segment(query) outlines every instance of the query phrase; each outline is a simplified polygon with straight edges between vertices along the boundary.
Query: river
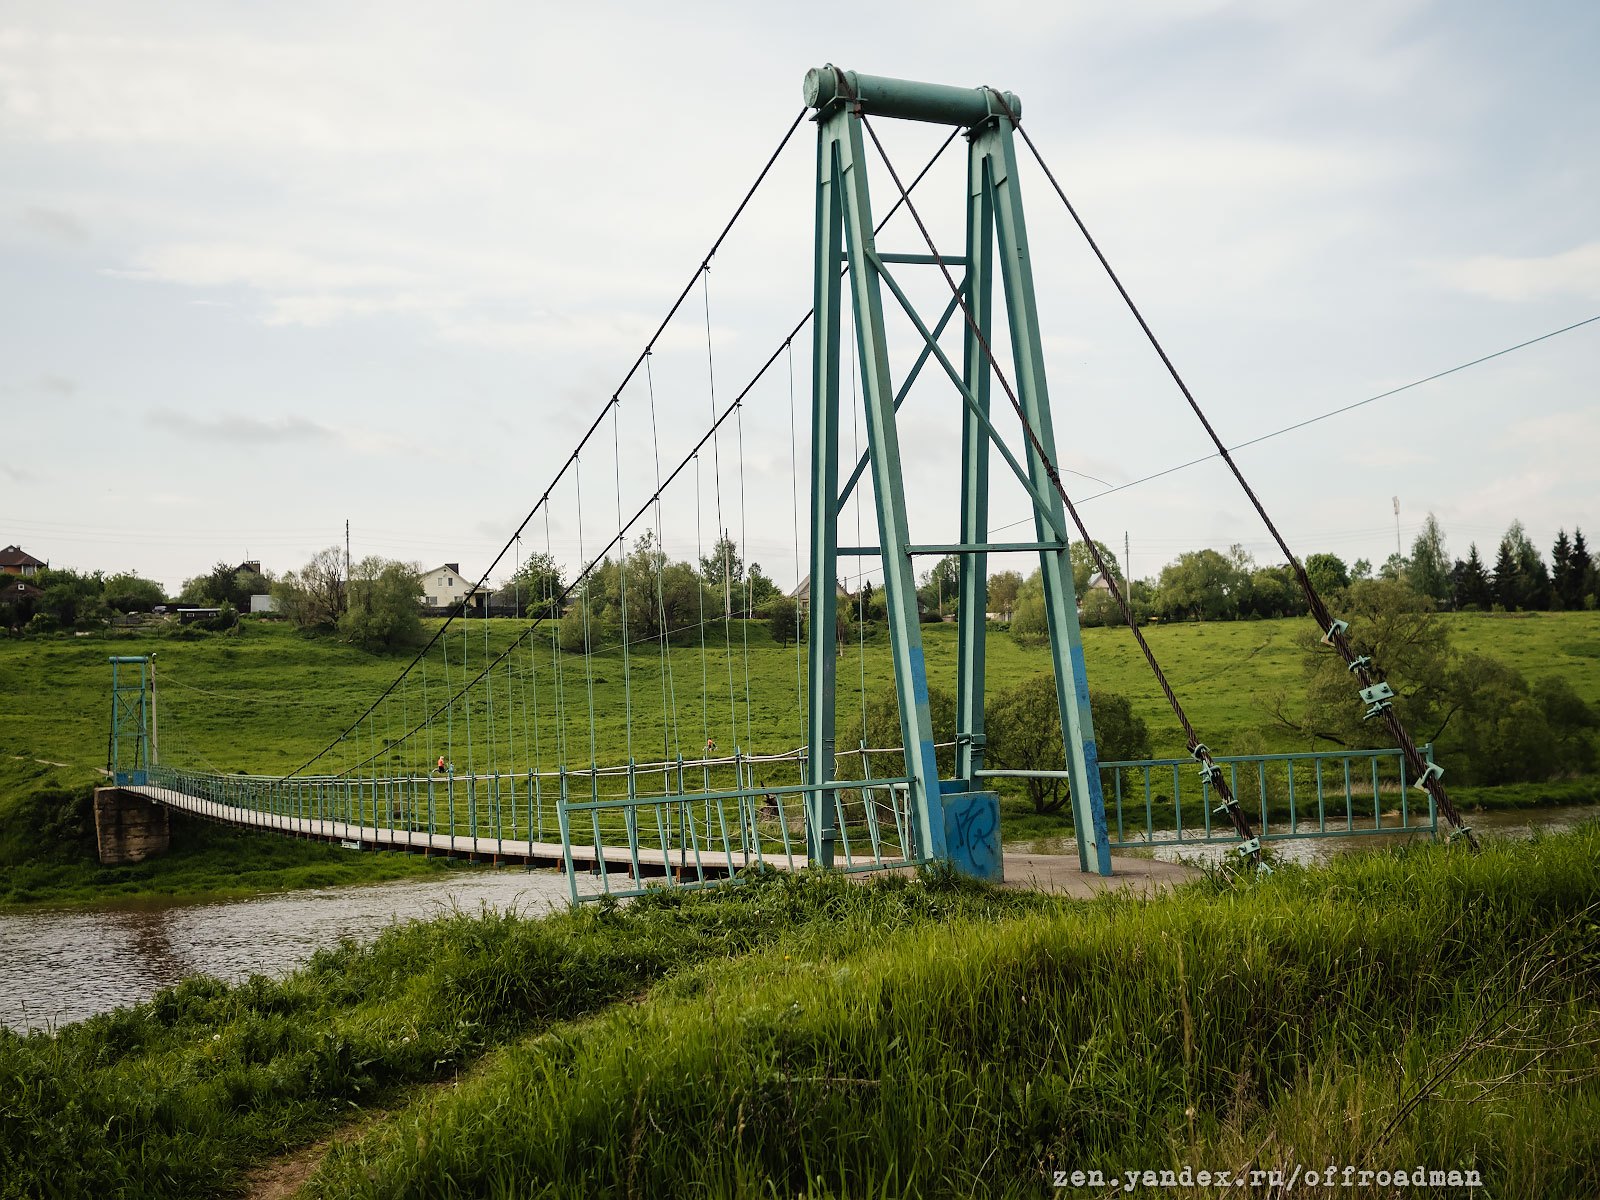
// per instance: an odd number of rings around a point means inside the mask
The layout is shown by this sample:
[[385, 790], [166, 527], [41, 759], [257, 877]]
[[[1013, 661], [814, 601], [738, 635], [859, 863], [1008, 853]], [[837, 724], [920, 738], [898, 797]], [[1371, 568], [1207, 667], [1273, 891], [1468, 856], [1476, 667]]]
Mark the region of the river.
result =
[[208, 974], [234, 983], [253, 974], [282, 975], [303, 964], [318, 949], [337, 945], [342, 938], [371, 940], [392, 922], [433, 917], [454, 907], [476, 913], [482, 906], [537, 915], [567, 904], [570, 895], [564, 872], [504, 869], [452, 872], [447, 875], [374, 884], [271, 893], [243, 899], [178, 902], [157, 898], [92, 909], [42, 908], [0, 913], [0, 1024], [23, 1030], [69, 1023], [115, 1007], [138, 1003], [191, 975]]
[[[474, 913], [482, 907], [536, 914], [567, 904], [569, 892], [562, 872], [500, 869], [368, 885], [274, 893], [245, 899], [187, 902], [156, 899], [92, 909], [29, 909], [0, 915], [0, 1024], [21, 1030], [51, 1027], [149, 999], [157, 990], [199, 973], [233, 982], [255, 974], [282, 975], [304, 963], [317, 949], [335, 945], [344, 937], [370, 941], [392, 922], [435, 916], [454, 907]], [[1600, 816], [1599, 805], [1474, 814], [1470, 822], [1482, 838], [1525, 837], [1536, 829], [1559, 831]], [[1271, 843], [1272, 852], [1292, 861], [1317, 863], [1346, 850], [1380, 847], [1406, 839], [1392, 834]], [[1228, 853], [1229, 847], [1161, 847], [1155, 849], [1157, 858], [1216, 861]], [[598, 881], [580, 875], [580, 885], [598, 887]]]

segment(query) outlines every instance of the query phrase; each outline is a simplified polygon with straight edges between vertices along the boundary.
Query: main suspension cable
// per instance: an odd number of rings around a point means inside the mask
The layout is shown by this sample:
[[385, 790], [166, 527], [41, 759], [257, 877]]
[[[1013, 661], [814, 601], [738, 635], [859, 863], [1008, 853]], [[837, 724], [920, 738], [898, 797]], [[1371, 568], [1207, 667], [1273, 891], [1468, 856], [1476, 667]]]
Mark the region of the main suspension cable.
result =
[[[660, 497], [665, 490], [709, 442], [721, 424], [733, 413], [782, 355], [791, 350], [793, 339], [801, 333], [814, 316], [815, 308], [810, 308], [800, 317], [795, 325], [742, 388], [732, 403], [717, 416], [712, 426], [680, 462], [664, 481], [659, 482], [656, 490], [645, 504], [627, 523], [627, 529], [631, 529]], [[508, 653], [534, 632], [547, 617], [553, 603], [557, 615], [573, 591], [597, 566], [606, 552], [618, 542], [614, 538], [595, 560], [585, 565], [576, 578], [546, 607], [546, 611], [533, 621], [502, 655]], [[519, 527], [519, 533], [542, 507], [545, 511], [547, 558], [551, 551], [548, 501], [555, 487], [567, 469], [576, 461], [577, 455], [585, 443], [598, 427], [607, 410], [603, 408], [601, 413], [545, 492]], [[640, 362], [647, 363], [652, 347], [685, 299], [702, 272], [707, 269], [711, 254], [710, 253], [685, 288], [639, 359], [624, 379], [624, 385], [631, 379]], [[552, 637], [553, 673], [555, 681], [558, 711], [557, 730], [563, 744], [560, 754], [564, 762], [565, 716], [563, 709], [563, 675], [560, 668], [559, 637]], [[950, 133], [934, 152], [915, 177], [906, 192], [915, 189], [931, 170], [955, 139], [958, 130], [952, 129]], [[330, 745], [282, 778], [286, 780], [303, 771], [343, 741], [346, 734], [340, 734]], [[461, 689], [450, 696], [445, 705], [434, 710], [425, 720], [430, 720], [439, 713], [450, 711], [450, 706], [478, 681], [481, 675], [465, 682]], [[406, 669], [389, 687], [391, 691], [405, 675], [442, 636], [445, 630], [443, 626]], [[881, 231], [895, 215], [905, 201], [897, 201], [874, 227], [875, 234]], [[374, 710], [381, 699], [381, 695], [345, 732], [355, 729], [364, 718]], [[458, 606], [445, 621], [445, 627], [460, 613], [462, 605]], [[711, 249], [713, 254], [720, 244], [731, 226], [732, 221]], [[761, 173], [763, 178], [777, 156], [776, 150]], [[409, 737], [420, 731], [423, 725], [419, 724], [403, 735]], [[619, 401], [621, 386], [609, 402], [607, 408]], [[798, 124], [798, 120], [785, 135], [785, 143]], [[735, 216], [742, 211], [749, 198], [748, 193]], [[514, 537], [509, 544], [516, 542]], [[848, 269], [843, 268], [841, 275]]]
[[1042, 156], [1001, 93], [991, 88], [1012, 126], [1020, 134], [1088, 244], [1192, 410], [1285, 557], [1323, 634], [1323, 642], [1337, 650], [1361, 685], [1362, 699], [1370, 705], [1367, 716], [1378, 716], [1401, 747], [1414, 779], [1431, 795], [1437, 807], [1476, 850], [1478, 842], [1447, 795], [1441, 778], [1444, 769], [1426, 760], [1392, 707], [1393, 690], [1387, 686], [1369, 656], [1359, 655], [1347, 633], [1349, 623], [1335, 619], [1316, 590], [1298, 557], [1293, 553], [1170, 358]]
[[[698, 279], [709, 270], [709, 265], [810, 109], [802, 108], [786, 131], [697, 268], [622, 379], [540, 498], [529, 511], [479, 580], [477, 587], [484, 587], [492, 574], [540, 509], [547, 504], [556, 486], [577, 460], [580, 452], [601, 426], [608, 412], [620, 403], [620, 396], [651, 353], [656, 343], [688, 297]], [[451, 623], [464, 612], [467, 600], [473, 594], [471, 590], [451, 611], [440, 628], [388, 688], [329, 745], [282, 778], [287, 779], [305, 770], [333, 749], [341, 739], [375, 711], [378, 706], [444, 634]]]

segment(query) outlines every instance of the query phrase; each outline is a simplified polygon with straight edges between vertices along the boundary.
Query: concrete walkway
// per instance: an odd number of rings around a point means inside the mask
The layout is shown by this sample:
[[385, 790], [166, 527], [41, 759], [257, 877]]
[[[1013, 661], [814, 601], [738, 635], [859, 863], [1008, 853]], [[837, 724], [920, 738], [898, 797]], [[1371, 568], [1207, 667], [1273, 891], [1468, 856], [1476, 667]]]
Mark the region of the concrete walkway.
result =
[[1064, 894], [1074, 898], [1090, 898], [1106, 891], [1123, 891], [1147, 895], [1164, 892], [1200, 876], [1198, 869], [1181, 864], [1141, 858], [1112, 857], [1113, 875], [1109, 877], [1081, 872], [1077, 856], [1037, 854], [1006, 850], [1004, 856], [1004, 887]]

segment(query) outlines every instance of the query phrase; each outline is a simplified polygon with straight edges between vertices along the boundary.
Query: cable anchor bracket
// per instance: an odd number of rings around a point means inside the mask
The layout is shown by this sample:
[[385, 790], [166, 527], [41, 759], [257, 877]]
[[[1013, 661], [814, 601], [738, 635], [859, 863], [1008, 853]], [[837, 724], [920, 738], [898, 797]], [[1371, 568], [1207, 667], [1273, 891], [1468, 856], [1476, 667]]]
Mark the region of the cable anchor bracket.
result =
[[1380, 682], [1359, 691], [1360, 699], [1369, 706], [1363, 716], [1363, 720], [1369, 720], [1381, 714], [1392, 707], [1392, 701], [1396, 694], [1391, 686], [1386, 682]]

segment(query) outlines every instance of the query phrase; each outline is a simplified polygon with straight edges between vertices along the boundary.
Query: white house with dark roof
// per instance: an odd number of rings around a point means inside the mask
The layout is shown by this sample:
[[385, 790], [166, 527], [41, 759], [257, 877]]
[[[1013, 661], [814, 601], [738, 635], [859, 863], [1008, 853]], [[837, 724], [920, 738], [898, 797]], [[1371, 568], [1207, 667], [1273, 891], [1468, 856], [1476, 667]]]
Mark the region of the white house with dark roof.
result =
[[452, 608], [466, 599], [469, 608], [480, 606], [487, 602], [488, 589], [475, 587], [473, 583], [462, 576], [458, 563], [445, 563], [440, 566], [422, 572], [420, 579], [424, 605], [434, 608]]

